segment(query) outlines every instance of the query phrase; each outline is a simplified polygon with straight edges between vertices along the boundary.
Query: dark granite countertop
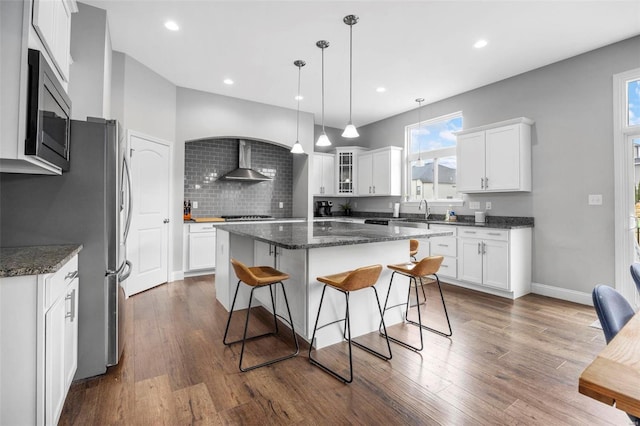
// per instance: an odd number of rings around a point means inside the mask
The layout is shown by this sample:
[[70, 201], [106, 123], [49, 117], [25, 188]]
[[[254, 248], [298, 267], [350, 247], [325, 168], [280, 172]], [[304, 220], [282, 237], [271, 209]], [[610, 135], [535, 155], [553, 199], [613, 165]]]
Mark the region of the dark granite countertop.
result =
[[385, 219], [402, 222], [401, 221], [434, 224], [438, 224], [458, 226], [470, 226], [495, 229], [506, 229], [529, 228], [534, 227], [534, 217], [506, 216], [486, 216], [486, 223], [475, 223], [475, 215], [458, 215], [456, 221], [444, 221], [444, 215], [440, 214], [430, 214], [429, 219], [425, 220], [423, 214], [406, 214], [397, 218], [392, 218], [391, 214], [377, 213], [372, 213], [364, 214], [360, 213], [353, 216], [331, 216], [334, 220], [342, 218], [371, 219]]
[[386, 226], [330, 221], [305, 221], [301, 222], [274, 223], [270, 222], [246, 223], [240, 222], [213, 225], [223, 230], [235, 234], [250, 237], [256, 240], [271, 244], [288, 249], [302, 249], [361, 244], [398, 240], [406, 240], [414, 238], [423, 238], [452, 235], [450, 231], [437, 231], [425, 229], [390, 226]]
[[4, 247], [0, 248], [0, 277], [9, 277], [44, 274], [56, 272], [84, 247], [79, 244], [71, 245], [53, 245], [39, 246], [17, 247]]

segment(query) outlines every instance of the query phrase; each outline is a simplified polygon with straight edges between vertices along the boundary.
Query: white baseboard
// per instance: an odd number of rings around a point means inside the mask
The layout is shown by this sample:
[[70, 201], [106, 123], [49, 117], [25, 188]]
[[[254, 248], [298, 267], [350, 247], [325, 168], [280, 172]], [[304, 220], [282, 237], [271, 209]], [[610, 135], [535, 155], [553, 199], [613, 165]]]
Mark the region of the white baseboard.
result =
[[184, 278], [184, 272], [182, 271], [173, 271], [171, 274], [171, 281], [176, 281], [183, 280]]
[[531, 288], [532, 293], [564, 300], [586, 305], [593, 306], [592, 298], [591, 294], [568, 289], [561, 288], [538, 283], [532, 283]]

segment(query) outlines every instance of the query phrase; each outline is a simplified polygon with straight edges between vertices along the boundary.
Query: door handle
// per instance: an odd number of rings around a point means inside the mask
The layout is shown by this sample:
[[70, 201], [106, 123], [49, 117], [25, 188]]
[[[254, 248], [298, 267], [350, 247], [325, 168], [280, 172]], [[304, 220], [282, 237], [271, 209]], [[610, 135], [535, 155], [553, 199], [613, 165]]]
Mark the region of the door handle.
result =
[[66, 300], [70, 300], [70, 310], [65, 314], [65, 318], [70, 318], [70, 321], [73, 322], [75, 318], [76, 314], [76, 299], [75, 297], [76, 289], [74, 289], [69, 293], [67, 294], [65, 298]]
[[171, 221], [167, 218], [166, 217], [163, 221], [164, 224], [166, 224], [170, 222]]

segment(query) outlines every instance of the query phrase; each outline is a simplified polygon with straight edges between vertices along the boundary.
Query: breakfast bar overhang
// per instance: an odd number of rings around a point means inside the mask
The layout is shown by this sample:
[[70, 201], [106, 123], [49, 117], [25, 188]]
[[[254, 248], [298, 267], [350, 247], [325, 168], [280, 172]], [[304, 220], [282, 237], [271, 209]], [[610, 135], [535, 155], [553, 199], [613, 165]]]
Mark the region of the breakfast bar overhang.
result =
[[[382, 299], [387, 295], [391, 273], [385, 265], [409, 261], [409, 240], [452, 235], [452, 231], [374, 225], [333, 221], [285, 221], [217, 225], [216, 259], [217, 263], [215, 282], [217, 300], [229, 311], [238, 279], [230, 266], [230, 259], [234, 258], [248, 265], [267, 265], [289, 274], [291, 279], [284, 281], [296, 333], [306, 340], [310, 341], [323, 286], [315, 277], [356, 269], [365, 265], [380, 264], [384, 267], [376, 286]], [[351, 329], [353, 338], [379, 329], [380, 317], [373, 292], [359, 292], [351, 295]], [[324, 309], [320, 321], [324, 323], [343, 317], [345, 310], [344, 296], [336, 292], [327, 292]], [[343, 341], [342, 327], [334, 326], [316, 334], [315, 346], [319, 348]], [[406, 300], [408, 282], [395, 279], [388, 300], [399, 303]], [[399, 308], [384, 314], [387, 326], [402, 322], [403, 311]], [[247, 309], [249, 289], [241, 287], [235, 309]], [[255, 295], [265, 309], [272, 309], [268, 290], [264, 289]], [[276, 312], [286, 316], [283, 295], [279, 292], [276, 296]]]

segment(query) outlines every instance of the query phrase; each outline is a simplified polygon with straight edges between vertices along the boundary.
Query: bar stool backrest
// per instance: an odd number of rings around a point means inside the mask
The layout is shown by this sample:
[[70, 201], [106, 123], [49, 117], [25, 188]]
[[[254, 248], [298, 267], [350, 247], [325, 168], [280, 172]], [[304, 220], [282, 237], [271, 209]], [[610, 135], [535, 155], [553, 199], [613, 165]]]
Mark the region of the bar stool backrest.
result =
[[232, 258], [231, 262], [238, 279], [246, 283], [246, 284], [254, 286], [259, 284], [259, 280], [257, 278], [249, 269], [245, 264], [237, 260]]
[[441, 265], [443, 261], [443, 256], [430, 256], [424, 258], [417, 263], [413, 269], [414, 276], [424, 277], [422, 276], [432, 275], [438, 272]]
[[353, 291], [373, 286], [377, 281], [382, 270], [382, 265], [372, 265], [359, 268], [348, 273], [348, 274], [343, 281], [341, 287], [347, 291]]
[[419, 245], [419, 241], [414, 239], [411, 239], [410, 242], [410, 252], [417, 252]]

